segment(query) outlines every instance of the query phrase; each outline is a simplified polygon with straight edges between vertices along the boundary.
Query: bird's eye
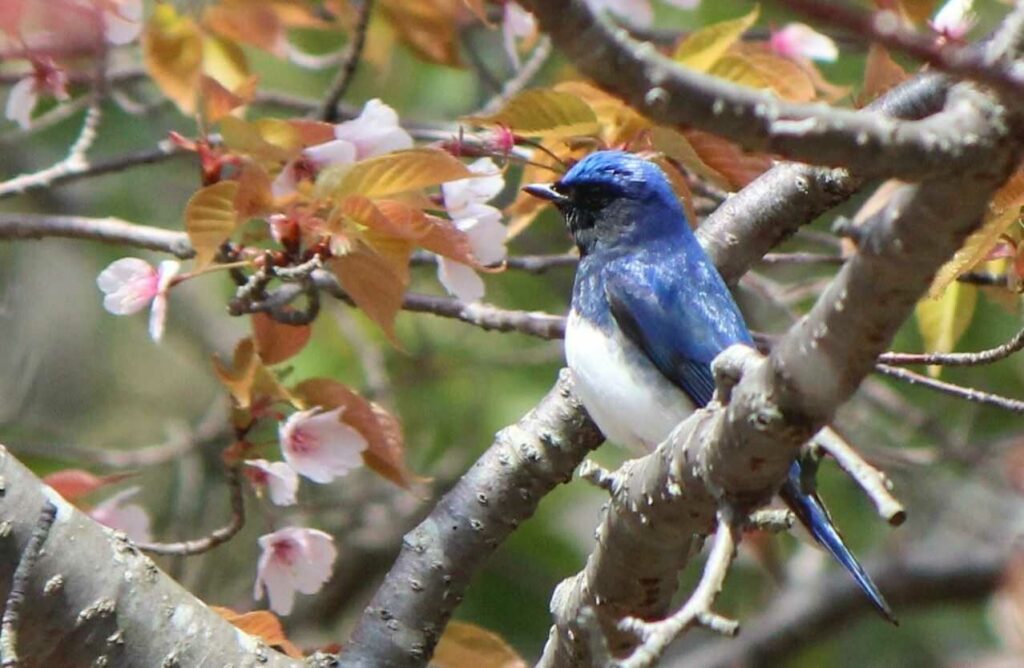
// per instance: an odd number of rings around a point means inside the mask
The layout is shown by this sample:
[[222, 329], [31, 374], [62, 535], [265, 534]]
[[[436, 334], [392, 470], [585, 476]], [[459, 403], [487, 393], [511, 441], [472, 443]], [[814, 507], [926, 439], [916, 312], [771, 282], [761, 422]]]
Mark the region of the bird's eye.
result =
[[591, 211], [599, 211], [608, 205], [614, 197], [607, 188], [599, 185], [581, 184], [573, 189], [571, 196], [573, 202], [577, 207]]

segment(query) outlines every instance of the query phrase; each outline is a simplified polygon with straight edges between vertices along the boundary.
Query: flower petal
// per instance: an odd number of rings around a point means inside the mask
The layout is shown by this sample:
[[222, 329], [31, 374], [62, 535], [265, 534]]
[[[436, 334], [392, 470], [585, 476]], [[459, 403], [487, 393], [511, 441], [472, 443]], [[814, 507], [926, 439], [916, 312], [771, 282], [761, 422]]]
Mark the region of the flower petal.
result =
[[448, 292], [462, 301], [468, 303], [481, 300], [485, 293], [485, 287], [482, 280], [471, 267], [445, 257], [438, 257], [438, 279]]
[[357, 158], [361, 160], [393, 151], [412, 148], [414, 142], [411, 135], [398, 125], [398, 112], [378, 99], [372, 99], [366, 103], [362, 112], [357, 118], [341, 123], [335, 127], [335, 138], [346, 140], [356, 146]]
[[362, 453], [368, 446], [366, 439], [356, 430], [341, 421], [342, 408], [338, 408], [324, 413], [318, 407], [310, 410], [297, 412], [292, 415], [280, 426], [279, 433], [283, 456], [289, 465], [298, 473], [315, 482], [326, 483], [349, 472], [363, 464]]
[[471, 204], [482, 204], [494, 198], [504, 189], [505, 184], [504, 177], [491, 158], [482, 158], [469, 165], [470, 171], [484, 176], [461, 179], [445, 183], [441, 186], [446, 208], [454, 218], [462, 209]]
[[831, 38], [802, 23], [790, 23], [778, 31], [772, 33], [770, 40], [770, 48], [780, 55], [791, 58], [806, 58], [812, 60], [831, 62], [835, 61], [839, 56], [838, 48]]
[[97, 285], [105, 294], [103, 303], [106, 310], [116, 315], [134, 314], [143, 309], [158, 293], [159, 279], [158, 272], [148, 263], [138, 258], [123, 258], [112, 263], [101, 272], [97, 278]]
[[130, 43], [137, 39], [141, 32], [143, 11], [142, 0], [121, 0], [113, 7], [108, 6], [103, 12], [104, 28], [104, 35], [108, 43], [114, 45], [122, 45]]
[[5, 110], [5, 114], [8, 119], [17, 123], [23, 129], [29, 129], [31, 125], [31, 118], [34, 108], [38, 101], [38, 94], [36, 89], [34, 76], [30, 75], [21, 79], [13, 85], [9, 93]]

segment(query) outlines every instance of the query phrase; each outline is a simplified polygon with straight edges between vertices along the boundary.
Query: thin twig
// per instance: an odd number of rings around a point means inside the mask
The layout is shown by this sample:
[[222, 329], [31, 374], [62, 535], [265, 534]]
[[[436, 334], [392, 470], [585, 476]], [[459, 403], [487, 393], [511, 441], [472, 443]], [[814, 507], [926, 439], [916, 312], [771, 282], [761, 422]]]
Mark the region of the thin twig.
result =
[[646, 668], [655, 664], [667, 648], [683, 631], [696, 624], [725, 635], [734, 635], [738, 629], [738, 623], [714, 613], [712, 607], [721, 589], [736, 552], [738, 540], [738, 531], [729, 513], [720, 512], [713, 545], [700, 580], [693, 593], [682, 608], [664, 620], [653, 622], [631, 617], [623, 619], [619, 624], [620, 629], [637, 634], [643, 641], [627, 659], [617, 662], [620, 668]]
[[46, 500], [31, 535], [21, 554], [20, 559], [13, 576], [10, 590], [0, 625], [0, 654], [3, 658], [0, 664], [5, 668], [10, 668], [18, 665], [19, 661], [17, 653], [17, 633], [21, 608], [24, 603], [30, 578], [36, 562], [42, 553], [42, 549], [57, 514], [57, 507], [52, 501]]
[[500, 91], [478, 110], [469, 115], [476, 116], [488, 116], [498, 111], [513, 97], [524, 89], [537, 74], [547, 61], [551, 52], [551, 42], [547, 36], [542, 36], [528, 59], [517, 73], [503, 85]]
[[815, 436], [814, 442], [832, 457], [839, 465], [861, 488], [874, 504], [880, 516], [893, 526], [900, 526], [907, 519], [904, 505], [891, 494], [891, 483], [885, 475], [867, 462], [840, 436], [830, 427], [826, 427]]
[[921, 354], [889, 352], [879, 356], [878, 361], [885, 364], [898, 366], [906, 365], [974, 366], [988, 364], [1004, 359], [1024, 348], [1024, 328], [1004, 344], [990, 349], [976, 352], [958, 353], [929, 353]]
[[21, 239], [41, 239], [54, 237], [84, 239], [169, 253], [181, 259], [188, 259], [196, 255], [185, 233], [132, 223], [116, 218], [91, 218], [82, 216], [18, 213], [0, 213], [0, 239], [14, 240]]
[[329, 87], [319, 114], [320, 119], [329, 122], [335, 122], [338, 118], [338, 105], [344, 96], [354, 78], [365, 45], [371, 11], [373, 4], [373, 0], [362, 0], [356, 25], [344, 57], [343, 63], [335, 79]]
[[206, 536], [198, 539], [173, 543], [136, 543], [137, 547], [144, 551], [167, 556], [190, 556], [206, 552], [228, 541], [243, 527], [245, 520], [245, 511], [240, 472], [237, 466], [227, 467], [227, 473], [230, 498], [231, 516], [228, 522], [225, 526], [216, 529]]
[[42, 189], [72, 181], [114, 172], [124, 171], [138, 166], [159, 163], [173, 156], [185, 154], [185, 150], [165, 140], [158, 143], [156, 148], [144, 150], [96, 161], [83, 160], [73, 165], [68, 165], [58, 170], [53, 167], [31, 174], [16, 177], [0, 184], [0, 200], [35, 190]]
[[875, 370], [885, 375], [911, 384], [918, 385], [944, 393], [958, 398], [999, 408], [1017, 413], [1024, 413], [1024, 401], [1014, 399], [957, 385], [939, 380], [905, 369], [884, 364], [876, 364]]

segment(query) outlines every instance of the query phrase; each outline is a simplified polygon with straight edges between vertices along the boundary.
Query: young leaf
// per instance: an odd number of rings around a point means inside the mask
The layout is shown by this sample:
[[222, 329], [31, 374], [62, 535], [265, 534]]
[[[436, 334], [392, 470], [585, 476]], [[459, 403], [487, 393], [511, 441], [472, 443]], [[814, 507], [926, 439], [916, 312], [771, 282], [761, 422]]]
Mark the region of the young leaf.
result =
[[411, 251], [411, 243], [395, 239], [387, 248], [380, 243], [375, 250], [364, 244], [357, 244], [348, 254], [328, 260], [327, 264], [356, 305], [372, 320], [378, 324], [392, 343], [398, 345], [394, 330], [394, 319], [401, 306], [403, 297], [408, 285], [408, 262]]
[[863, 88], [858, 100], [860, 105], [865, 105], [905, 80], [909, 75], [901, 66], [892, 59], [888, 52], [883, 46], [873, 43], [869, 48], [865, 69]]
[[421, 209], [415, 208], [397, 200], [381, 200], [375, 203], [362, 196], [354, 195], [345, 198], [338, 207], [341, 214], [377, 234], [369, 236], [371, 244], [382, 235], [404, 240], [441, 255], [472, 266], [478, 266], [478, 262], [473, 257], [469, 241], [465, 234], [449, 221], [425, 214]]
[[679, 45], [673, 56], [674, 60], [686, 67], [702, 72], [709, 72], [712, 67], [744, 33], [755, 24], [759, 16], [759, 5], [755, 4], [752, 10], [743, 17], [710, 25], [693, 32]]
[[311, 335], [311, 325], [291, 325], [280, 323], [263, 313], [254, 313], [251, 318], [254, 340], [257, 353], [264, 364], [273, 365], [288, 359], [299, 353], [308, 342]]
[[571, 93], [555, 90], [535, 89], [521, 92], [508, 101], [502, 109], [489, 116], [463, 118], [464, 122], [480, 125], [501, 125], [509, 128], [519, 134], [547, 138], [557, 138], [596, 134], [600, 128], [595, 112], [583, 99]]
[[381, 0], [378, 5], [381, 12], [394, 29], [402, 42], [420, 56], [430, 62], [456, 67], [460, 65], [458, 35], [459, 15], [463, 8], [461, 0], [419, 0], [412, 2], [405, 0]]
[[227, 239], [234, 230], [238, 222], [238, 213], [235, 207], [235, 200], [240, 184], [236, 181], [222, 181], [200, 189], [190, 198], [185, 209], [185, 228], [191, 243], [196, 252], [196, 268], [202, 268], [211, 262], [221, 244]]
[[[946, 353], [953, 351], [957, 343], [964, 333], [972, 320], [977, 300], [977, 287], [954, 281], [938, 299], [925, 298], [918, 302], [915, 310], [919, 330], [924, 341], [925, 350], [929, 352]], [[936, 377], [940, 374], [942, 366], [933, 365], [928, 368], [929, 375]]]
[[247, 60], [240, 47], [234, 42], [226, 38], [214, 36], [205, 36], [203, 40], [202, 59], [202, 71], [229, 90], [235, 90], [245, 85], [250, 76]]
[[223, 37], [240, 43], [249, 44], [279, 57], [286, 56], [286, 36], [283, 22], [273, 7], [268, 3], [253, 2], [249, 0], [229, 0], [205, 7], [203, 14], [203, 24]]
[[816, 98], [816, 90], [813, 82], [803, 67], [792, 60], [774, 54], [761, 45], [736, 44], [730, 52], [722, 56], [709, 70], [710, 74], [735, 83], [753, 88], [770, 90], [776, 93], [781, 99], [794, 102], [808, 102]]
[[216, 123], [235, 109], [249, 103], [254, 95], [257, 81], [256, 77], [250, 77], [235, 91], [228, 90], [214, 78], [204, 74], [200, 80], [200, 90], [203, 103], [203, 115], [207, 122]]
[[194, 113], [203, 59], [203, 38], [200, 29], [190, 17], [178, 15], [172, 4], [160, 3], [155, 8], [142, 33], [142, 43], [144, 62], [147, 70], [161, 91], [176, 104], [183, 114], [190, 115]]
[[420, 148], [394, 152], [361, 161], [353, 165], [344, 165], [342, 171], [331, 168], [325, 169], [317, 180], [316, 191], [319, 196], [331, 196], [339, 198], [356, 194], [371, 198], [381, 197], [437, 185], [449, 181], [475, 176], [463, 163], [444, 151], [427, 148]]
[[269, 213], [273, 204], [273, 199], [271, 189], [271, 180], [266, 171], [255, 161], [243, 160], [238, 177], [238, 190], [234, 199], [234, 206], [239, 217], [242, 221]]
[[685, 130], [680, 133], [693, 148], [702, 161], [712, 169], [726, 178], [731, 190], [737, 190], [745, 186], [772, 166], [772, 157], [763, 154], [747, 153], [734, 144], [715, 135], [696, 130]]
[[410, 471], [405, 462], [405, 446], [400, 423], [395, 417], [378, 404], [369, 401], [348, 387], [332, 379], [316, 378], [301, 382], [293, 391], [305, 402], [306, 407], [321, 406], [327, 409], [343, 407], [342, 421], [361, 433], [368, 443], [368, 448], [363, 454], [365, 463], [382, 476], [407, 489], [412, 483], [424, 480]]
[[452, 621], [448, 625], [436, 648], [432, 662], [438, 668], [526, 668], [528, 664], [498, 635], [480, 627], [466, 622]]
[[215, 374], [229, 392], [236, 406], [244, 409], [249, 407], [251, 403], [253, 385], [260, 366], [254, 342], [250, 337], [239, 342], [234, 350], [232, 362], [230, 367], [224, 364], [215, 354], [212, 358]]
[[995, 194], [990, 204], [988, 213], [981, 227], [969, 236], [962, 247], [954, 255], [938, 272], [929, 290], [929, 297], [936, 299], [957, 276], [982, 262], [1001, 237], [1015, 222], [1020, 221], [1024, 212], [1024, 169], [1019, 169]]
[[229, 608], [218, 606], [210, 606], [211, 609], [240, 630], [252, 636], [260, 638], [267, 646], [280, 648], [286, 655], [293, 658], [300, 659], [304, 656], [301, 650], [287, 638], [279, 618], [271, 612], [263, 610], [244, 613], [239, 613]]
[[701, 177], [708, 180], [720, 188], [727, 189], [733, 189], [732, 183], [723, 175], [711, 168], [703, 161], [689, 142], [680, 132], [661, 126], [656, 126], [651, 129], [650, 135], [651, 145], [653, 149], [666, 155]]

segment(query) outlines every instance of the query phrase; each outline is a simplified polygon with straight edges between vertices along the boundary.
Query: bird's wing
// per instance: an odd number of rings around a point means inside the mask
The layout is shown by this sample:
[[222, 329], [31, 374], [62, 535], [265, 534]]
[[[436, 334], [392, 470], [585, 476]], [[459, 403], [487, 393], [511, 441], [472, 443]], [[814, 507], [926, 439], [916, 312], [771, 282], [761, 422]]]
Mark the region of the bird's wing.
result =
[[665, 377], [681, 389], [700, 407], [711, 401], [715, 386], [710, 364], [717, 354], [734, 343], [750, 343], [751, 339], [737, 307], [720, 277], [710, 267], [687, 271], [679, 267], [625, 265], [607, 273], [605, 282], [606, 296], [614, 319], [630, 341], [643, 351]]

